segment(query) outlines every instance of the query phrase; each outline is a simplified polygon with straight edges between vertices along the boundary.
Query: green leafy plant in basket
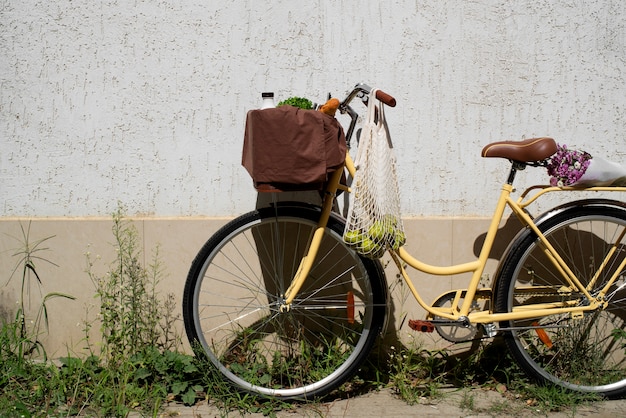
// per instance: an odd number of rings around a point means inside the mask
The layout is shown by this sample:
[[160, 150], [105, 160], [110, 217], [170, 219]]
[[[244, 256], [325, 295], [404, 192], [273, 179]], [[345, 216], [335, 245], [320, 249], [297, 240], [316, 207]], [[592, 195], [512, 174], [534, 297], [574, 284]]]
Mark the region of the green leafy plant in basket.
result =
[[284, 100], [278, 103], [278, 106], [289, 105], [303, 109], [309, 110], [314, 108], [313, 103], [309, 100], [305, 98], [299, 97], [291, 97], [289, 98]]

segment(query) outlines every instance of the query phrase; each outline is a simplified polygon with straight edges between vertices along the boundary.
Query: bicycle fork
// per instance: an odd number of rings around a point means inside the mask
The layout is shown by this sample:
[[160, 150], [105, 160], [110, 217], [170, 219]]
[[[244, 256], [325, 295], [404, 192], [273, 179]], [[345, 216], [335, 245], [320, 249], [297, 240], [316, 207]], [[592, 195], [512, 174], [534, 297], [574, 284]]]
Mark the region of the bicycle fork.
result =
[[283, 301], [279, 308], [280, 312], [289, 312], [294, 299], [299, 292], [311, 270], [322, 242], [325, 231], [335, 199], [343, 171], [343, 166], [332, 173], [328, 186], [325, 190], [325, 194], [320, 219], [314, 233], [308, 249], [306, 253], [301, 260], [298, 268], [289, 286], [283, 296]]

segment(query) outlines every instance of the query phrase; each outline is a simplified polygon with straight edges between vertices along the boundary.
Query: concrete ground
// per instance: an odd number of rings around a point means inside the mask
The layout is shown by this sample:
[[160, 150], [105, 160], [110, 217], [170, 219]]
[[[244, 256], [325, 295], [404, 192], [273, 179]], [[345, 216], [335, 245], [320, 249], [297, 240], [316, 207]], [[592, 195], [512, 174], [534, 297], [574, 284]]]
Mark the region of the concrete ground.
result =
[[[626, 400], [604, 401], [556, 412], [543, 412], [539, 407], [495, 391], [477, 388], [446, 391], [440, 399], [423, 399], [419, 404], [411, 405], [400, 399], [389, 389], [374, 391], [352, 399], [345, 399], [310, 405], [294, 406], [293, 410], [276, 411], [276, 417], [352, 417], [356, 418], [379, 417], [391, 418], [400, 417], [440, 418], [445, 417], [514, 417], [518, 418], [533, 417], [566, 418], [578, 417], [615, 418], [626, 416]], [[221, 411], [216, 407], [205, 403], [190, 407], [175, 405], [169, 406], [157, 416], [164, 418], [174, 417], [189, 418], [230, 417], [263, 417], [261, 413], [243, 415], [238, 411]]]

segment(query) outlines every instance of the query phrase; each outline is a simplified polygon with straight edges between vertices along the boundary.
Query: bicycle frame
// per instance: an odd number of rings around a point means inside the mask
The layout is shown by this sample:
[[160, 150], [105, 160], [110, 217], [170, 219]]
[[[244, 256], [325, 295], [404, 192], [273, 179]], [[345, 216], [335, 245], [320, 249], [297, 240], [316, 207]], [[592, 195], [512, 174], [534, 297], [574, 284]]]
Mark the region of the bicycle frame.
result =
[[[600, 308], [604, 303], [603, 298], [607, 291], [619, 276], [619, 272], [626, 268], [626, 258], [597, 296], [592, 296], [548, 241], [524, 209], [544, 194], [559, 191], [609, 191], [626, 192], [626, 187], [594, 187], [585, 189], [533, 186], [521, 195], [517, 201], [510, 197], [514, 187], [508, 183], [503, 186], [481, 250], [477, 259], [471, 262], [447, 266], [436, 266], [425, 263], [415, 258], [403, 247], [390, 253], [415, 299], [428, 313], [448, 320], [483, 324], [501, 321], [527, 319], [556, 314], [570, 314], [575, 315]], [[484, 294], [484, 289], [478, 288], [501, 221], [508, 206], [524, 226], [531, 228], [544, 245], [550, 260], [554, 266], [567, 281], [573, 289], [581, 292], [589, 302], [586, 306], [570, 306], [567, 302], [529, 305], [510, 313], [494, 313], [488, 310], [470, 313], [474, 299], [479, 291]], [[419, 271], [433, 275], [456, 275], [464, 273], [473, 273], [466, 289], [462, 305], [458, 306], [461, 292], [457, 291], [457, 298], [449, 309], [431, 306], [424, 301], [409, 276], [401, 261]], [[340, 180], [343, 170], [341, 169], [333, 173], [328, 185], [322, 209], [322, 214], [307, 254], [303, 258], [297, 272], [285, 294], [285, 303], [282, 308], [287, 310], [303, 284], [314, 262], [333, 204], [337, 189], [349, 192], [350, 188], [340, 184]], [[347, 154], [345, 166], [351, 176], [356, 173], [351, 157]], [[538, 188], [542, 188], [539, 193], [524, 201], [529, 191]], [[592, 279], [591, 284], [595, 282], [599, 273]], [[492, 289], [488, 289], [490, 297]], [[613, 252], [617, 250], [614, 244]]]
[[[603, 298], [608, 290], [618, 277], [620, 272], [626, 268], [626, 258], [621, 264], [598, 295], [593, 296], [569, 267], [524, 209], [545, 194], [560, 191], [601, 191], [626, 192], [626, 187], [593, 187], [582, 189], [563, 187], [534, 186], [528, 189], [516, 200], [512, 198], [515, 164], [508, 181], [502, 187], [484, 242], [477, 259], [470, 262], [448, 266], [436, 266], [425, 263], [413, 257], [403, 246], [396, 251], [389, 251], [403, 278], [417, 302], [432, 316], [436, 316], [448, 321], [456, 321], [463, 325], [472, 324], [485, 324], [503, 321], [528, 319], [557, 314], [581, 315], [585, 312], [596, 310], [606, 305]], [[470, 312], [476, 295], [493, 299], [492, 289], [479, 289], [480, 282], [497, 234], [507, 206], [523, 225], [531, 229], [539, 238], [550, 261], [556, 269], [570, 285], [570, 291], [580, 291], [589, 303], [585, 305], [575, 305], [571, 302], [540, 303], [521, 307], [509, 313], [495, 313], [490, 310]], [[338, 190], [350, 192], [350, 188], [340, 183], [345, 168], [352, 178], [356, 172], [352, 157], [347, 153], [344, 166], [333, 173], [326, 188], [321, 216], [307, 253], [302, 259], [298, 270], [284, 296], [285, 302], [280, 309], [288, 311], [311, 269], [321, 242]], [[423, 300], [408, 274], [402, 262], [419, 271], [433, 275], [456, 275], [464, 273], [472, 273], [471, 278], [466, 289], [456, 291], [456, 296], [450, 308], [433, 307]], [[355, 112], [347, 105], [345, 110], [353, 118], [347, 136], [351, 137], [356, 119]], [[614, 242], [612, 251], [600, 265], [604, 267], [608, 258], [618, 249]], [[598, 279], [602, 267], [591, 280], [590, 287]], [[535, 195], [528, 197], [529, 192], [540, 189]], [[464, 302], [458, 306], [462, 297]], [[621, 241], [624, 231], [617, 242]], [[352, 96], [343, 103], [348, 103]]]

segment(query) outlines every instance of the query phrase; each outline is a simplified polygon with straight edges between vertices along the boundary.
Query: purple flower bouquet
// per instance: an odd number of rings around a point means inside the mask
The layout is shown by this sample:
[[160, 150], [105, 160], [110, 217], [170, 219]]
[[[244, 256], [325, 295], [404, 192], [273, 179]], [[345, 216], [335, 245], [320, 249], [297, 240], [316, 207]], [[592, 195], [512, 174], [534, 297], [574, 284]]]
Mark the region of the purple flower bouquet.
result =
[[570, 186], [590, 187], [593, 186], [626, 186], [626, 167], [599, 157], [592, 157], [589, 153], [582, 151], [568, 149], [566, 145], [558, 145], [557, 146], [557, 151], [550, 159], [547, 165], [548, 174], [551, 176], [550, 185], [559, 187]]

